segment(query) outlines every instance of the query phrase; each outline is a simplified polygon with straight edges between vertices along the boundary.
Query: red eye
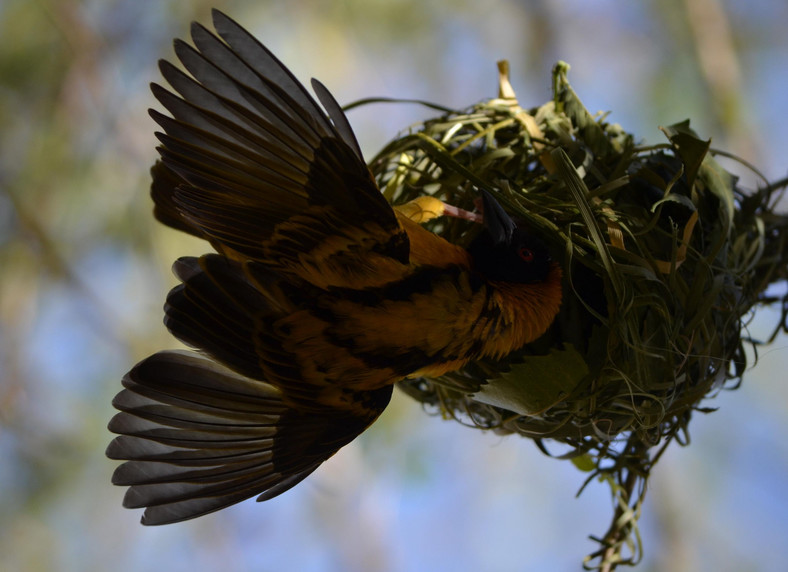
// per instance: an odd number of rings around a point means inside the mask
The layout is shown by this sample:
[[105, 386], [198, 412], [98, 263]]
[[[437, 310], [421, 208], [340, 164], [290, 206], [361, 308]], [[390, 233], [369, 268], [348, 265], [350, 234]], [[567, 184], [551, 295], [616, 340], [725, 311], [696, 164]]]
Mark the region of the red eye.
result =
[[518, 251], [519, 258], [525, 262], [532, 262], [535, 257], [534, 252], [530, 249], [526, 247], [520, 247]]

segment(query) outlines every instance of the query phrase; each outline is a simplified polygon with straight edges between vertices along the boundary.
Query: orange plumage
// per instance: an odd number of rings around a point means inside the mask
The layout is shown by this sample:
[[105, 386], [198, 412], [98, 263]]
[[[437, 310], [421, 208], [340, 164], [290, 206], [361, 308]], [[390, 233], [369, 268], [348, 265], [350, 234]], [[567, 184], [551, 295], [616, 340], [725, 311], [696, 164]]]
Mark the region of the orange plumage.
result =
[[160, 70], [178, 95], [154, 84], [152, 91], [172, 116], [150, 111], [161, 127], [161, 160], [152, 168], [155, 215], [163, 223], [208, 240], [218, 253], [178, 260], [173, 268], [182, 283], [168, 294], [164, 323], [176, 337], [202, 352], [163, 351], [137, 364], [123, 379], [125, 388], [113, 402], [120, 411], [109, 425], [119, 435], [110, 445], [107, 456], [128, 461], [117, 469], [112, 482], [129, 487], [124, 506], [145, 507], [144, 524], [160, 524], [193, 518], [255, 495], [262, 501], [288, 490], [373, 423], [389, 402], [393, 384], [408, 376], [438, 376], [482, 357], [499, 358], [537, 338], [547, 329], [560, 307], [562, 274], [540, 242], [518, 228], [489, 194], [484, 194], [484, 230], [466, 251], [421, 227], [411, 208], [392, 209], [378, 190], [343, 112], [322, 83], [312, 82], [327, 115], [281, 63], [235, 22], [214, 10], [214, 22], [219, 38], [196, 23], [191, 30], [195, 48], [176, 40], [175, 50], [191, 77], [163, 60]]

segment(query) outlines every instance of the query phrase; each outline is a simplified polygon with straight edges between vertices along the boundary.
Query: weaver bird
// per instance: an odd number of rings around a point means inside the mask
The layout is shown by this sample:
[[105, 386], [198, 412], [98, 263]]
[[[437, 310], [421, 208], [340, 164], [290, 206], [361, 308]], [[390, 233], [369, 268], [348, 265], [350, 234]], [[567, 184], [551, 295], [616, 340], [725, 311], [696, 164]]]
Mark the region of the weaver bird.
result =
[[189, 74], [162, 60], [160, 70], [177, 94], [154, 84], [152, 92], [172, 116], [150, 111], [160, 128], [160, 161], [152, 168], [155, 215], [162, 223], [208, 240], [217, 253], [177, 260], [173, 269], [182, 282], [168, 294], [164, 324], [179, 339], [201, 352], [162, 351], [137, 364], [123, 379], [124, 388], [112, 402], [120, 412], [110, 421], [110, 430], [118, 434], [107, 450], [109, 458], [127, 460], [114, 472], [113, 483], [128, 486], [123, 506], [145, 508], [143, 524], [171, 523], [206, 514], [255, 495], [265, 501], [293, 487], [376, 420], [390, 400], [394, 383], [408, 376], [438, 376], [482, 357], [501, 357], [542, 335], [559, 311], [562, 273], [542, 244], [519, 228], [488, 192], [483, 195], [483, 230], [466, 250], [420, 227], [417, 214], [438, 205], [426, 218], [441, 214], [447, 207], [435, 199], [393, 209], [380, 193], [343, 111], [322, 83], [311, 81], [325, 112], [283, 64], [241, 26], [216, 10], [212, 16], [218, 37], [197, 23], [192, 26], [193, 47], [176, 39], [175, 52]]

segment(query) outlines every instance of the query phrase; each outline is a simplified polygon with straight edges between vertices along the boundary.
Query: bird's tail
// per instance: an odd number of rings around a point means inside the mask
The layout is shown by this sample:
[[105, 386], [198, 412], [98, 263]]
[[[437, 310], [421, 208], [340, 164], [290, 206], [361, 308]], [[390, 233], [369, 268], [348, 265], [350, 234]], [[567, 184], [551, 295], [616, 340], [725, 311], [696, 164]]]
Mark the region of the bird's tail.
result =
[[[124, 388], [112, 402], [119, 411], [110, 422], [109, 429], [118, 435], [107, 448], [107, 457], [126, 461], [113, 474], [113, 484], [129, 487], [123, 505], [129, 508], [146, 508], [141, 522], [150, 526], [182, 521], [215, 511], [256, 495], [259, 500], [267, 500], [291, 488], [310, 474], [324, 461], [363, 431], [373, 420], [344, 415], [336, 410], [299, 412], [286, 404], [280, 391], [267, 383], [240, 375], [198, 354], [181, 351], [166, 351], [155, 354], [136, 365], [123, 379]], [[390, 386], [364, 396], [381, 402], [381, 411], [392, 394]]]

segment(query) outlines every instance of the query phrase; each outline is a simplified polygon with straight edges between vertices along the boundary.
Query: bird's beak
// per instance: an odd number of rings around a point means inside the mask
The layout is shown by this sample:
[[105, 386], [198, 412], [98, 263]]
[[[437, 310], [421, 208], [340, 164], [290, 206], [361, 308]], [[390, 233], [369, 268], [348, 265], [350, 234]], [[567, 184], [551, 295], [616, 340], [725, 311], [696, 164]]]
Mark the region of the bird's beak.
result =
[[494, 245], [510, 244], [516, 228], [516, 224], [489, 192], [482, 190], [483, 212], [483, 224], [493, 241]]

